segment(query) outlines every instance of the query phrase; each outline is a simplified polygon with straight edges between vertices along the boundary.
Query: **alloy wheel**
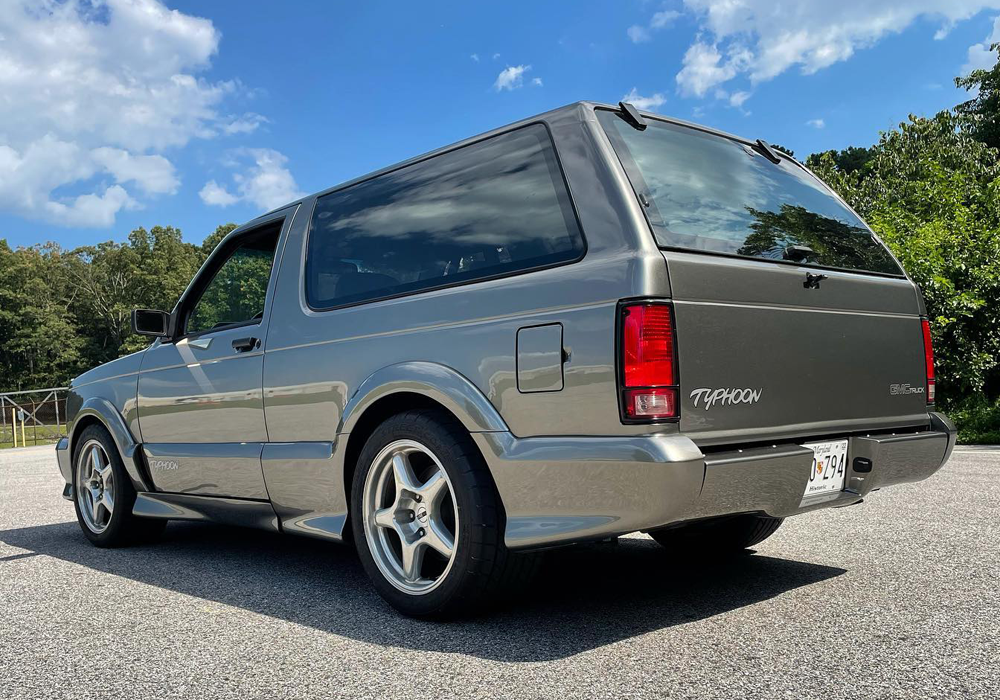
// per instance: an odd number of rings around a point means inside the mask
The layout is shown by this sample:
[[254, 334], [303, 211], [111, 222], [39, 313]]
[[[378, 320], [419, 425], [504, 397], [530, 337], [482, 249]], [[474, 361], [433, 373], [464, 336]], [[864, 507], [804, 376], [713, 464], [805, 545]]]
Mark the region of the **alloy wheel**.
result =
[[447, 473], [438, 458], [425, 446], [413, 440], [397, 440], [384, 447], [372, 462], [365, 481], [363, 496], [363, 521], [366, 540], [378, 568], [390, 583], [406, 593], [420, 595], [435, 589], [446, 577], [455, 559], [459, 517], [453, 488]]
[[79, 453], [77, 469], [76, 497], [84, 524], [95, 534], [102, 534], [110, 523], [115, 507], [116, 490], [113, 470], [108, 454], [98, 440], [91, 440], [84, 444]]

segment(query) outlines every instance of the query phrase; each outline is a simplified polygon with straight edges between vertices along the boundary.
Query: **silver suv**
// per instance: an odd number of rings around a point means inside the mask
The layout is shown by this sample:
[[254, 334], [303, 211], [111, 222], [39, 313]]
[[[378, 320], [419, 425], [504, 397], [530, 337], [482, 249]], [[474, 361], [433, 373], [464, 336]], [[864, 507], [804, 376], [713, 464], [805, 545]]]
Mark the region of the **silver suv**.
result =
[[543, 548], [643, 531], [670, 550], [722, 555], [752, 546], [772, 534], [788, 515], [858, 503], [874, 489], [928, 478], [948, 459], [956, 440], [953, 424], [933, 410], [935, 385], [930, 337], [920, 292], [879, 239], [835, 194], [796, 161], [766, 144], [620, 106], [578, 103], [493, 131], [302, 199], [241, 226], [220, 243], [171, 312], [140, 310], [133, 314], [134, 331], [156, 338], [149, 348], [86, 372], [71, 385], [69, 436], [57, 445], [59, 466], [85, 535], [97, 546], [116, 546], [158, 533], [167, 520], [212, 520], [332, 540], [353, 538], [365, 568], [382, 597], [406, 614], [437, 617], [465, 613], [497, 598], [531, 573]]

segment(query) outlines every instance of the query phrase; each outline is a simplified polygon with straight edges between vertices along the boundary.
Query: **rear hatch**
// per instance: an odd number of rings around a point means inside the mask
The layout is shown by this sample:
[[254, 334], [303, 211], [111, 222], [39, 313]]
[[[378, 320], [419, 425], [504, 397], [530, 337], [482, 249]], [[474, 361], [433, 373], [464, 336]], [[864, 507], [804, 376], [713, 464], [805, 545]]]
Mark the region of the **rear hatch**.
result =
[[675, 316], [681, 430], [703, 444], [845, 434], [928, 424], [924, 346], [918, 293], [889, 252], [860, 219], [811, 174], [764, 143], [753, 144], [679, 124], [646, 118], [647, 128], [639, 130], [615, 112], [600, 110], [598, 114], [642, 203], [667, 266]]

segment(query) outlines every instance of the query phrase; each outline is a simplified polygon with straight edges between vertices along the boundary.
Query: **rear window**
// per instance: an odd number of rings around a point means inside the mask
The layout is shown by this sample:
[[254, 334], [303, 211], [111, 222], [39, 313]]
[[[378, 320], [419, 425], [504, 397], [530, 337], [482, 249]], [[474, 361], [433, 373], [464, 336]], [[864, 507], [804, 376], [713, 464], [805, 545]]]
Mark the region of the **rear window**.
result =
[[830, 194], [822, 183], [785, 157], [777, 165], [752, 147], [732, 139], [648, 118], [648, 128], [640, 132], [611, 111], [599, 110], [598, 115], [628, 173], [631, 183], [642, 199], [659, 246], [775, 260], [792, 260], [803, 264], [895, 275], [903, 274], [889, 253], [859, 218]]
[[319, 198], [312, 219], [306, 266], [306, 295], [311, 308], [326, 308], [434, 288], [567, 262], [579, 258], [585, 247], [547, 130], [541, 125], [532, 125], [410, 165]]

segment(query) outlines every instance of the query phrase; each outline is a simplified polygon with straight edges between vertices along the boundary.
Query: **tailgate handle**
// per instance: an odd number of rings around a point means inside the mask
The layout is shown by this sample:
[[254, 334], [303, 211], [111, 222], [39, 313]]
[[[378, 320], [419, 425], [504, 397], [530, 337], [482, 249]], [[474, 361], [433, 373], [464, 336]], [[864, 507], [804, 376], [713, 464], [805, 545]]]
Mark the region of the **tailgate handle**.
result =
[[806, 279], [803, 283], [803, 287], [807, 289], [819, 289], [821, 281], [827, 279], [827, 275], [806, 273]]

